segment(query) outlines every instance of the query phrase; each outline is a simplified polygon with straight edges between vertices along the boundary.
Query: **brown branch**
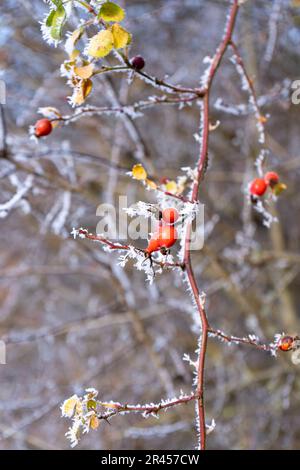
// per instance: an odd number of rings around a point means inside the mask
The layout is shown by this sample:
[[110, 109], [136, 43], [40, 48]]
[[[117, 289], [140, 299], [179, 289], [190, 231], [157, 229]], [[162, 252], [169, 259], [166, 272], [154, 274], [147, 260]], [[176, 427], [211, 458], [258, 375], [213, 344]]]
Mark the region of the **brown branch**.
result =
[[[86, 229], [78, 229], [78, 235], [84, 238], [99, 242], [107, 246], [110, 250], [115, 251], [128, 251], [133, 247], [129, 245], [124, 245], [117, 243], [115, 243], [103, 237], [89, 233]], [[156, 264], [163, 268], [179, 268], [184, 269], [184, 263], [174, 263], [164, 262], [158, 261], [152, 258], [152, 263]], [[135, 251], [145, 254], [145, 261], [148, 255], [146, 251], [140, 248], [134, 247]]]
[[[206, 446], [206, 432], [204, 402], [204, 374], [209, 325], [203, 303], [200, 298], [200, 292], [194, 274], [191, 261], [190, 249], [192, 224], [188, 223], [186, 230], [186, 235], [184, 251], [184, 262], [187, 274], [187, 278], [195, 300], [199, 314], [201, 323], [201, 338], [199, 346], [200, 348], [198, 363], [197, 382], [198, 407], [199, 437], [199, 449], [204, 450]], [[193, 185], [192, 192], [192, 202], [198, 201], [198, 196], [200, 183], [204, 175], [206, 167], [208, 151], [209, 135], [209, 98], [210, 92], [215, 75], [225, 53], [231, 41], [239, 6], [238, 0], [234, 0], [230, 12], [229, 17], [224, 36], [220, 44], [212, 61], [208, 74], [205, 96], [204, 94], [202, 113], [201, 119], [203, 126], [201, 138], [201, 146], [200, 155], [197, 167], [197, 177]]]
[[166, 410], [177, 405], [186, 404], [198, 398], [197, 394], [193, 393], [189, 395], [185, 395], [181, 397], [169, 400], [163, 401], [161, 403], [145, 405], [134, 405], [122, 404], [114, 402], [110, 403], [98, 402], [99, 405], [112, 410], [107, 412], [97, 414], [98, 419], [107, 420], [123, 412], [134, 412], [141, 413], [145, 416], [152, 415], [150, 414], [157, 415], [161, 410]]
[[223, 332], [219, 330], [215, 330], [211, 328], [208, 329], [209, 336], [218, 338], [223, 341], [227, 342], [228, 344], [232, 343], [249, 345], [255, 347], [256, 349], [268, 352], [274, 352], [277, 348], [272, 344], [264, 344], [260, 342], [256, 336], [252, 335], [254, 336], [249, 335], [248, 337], [240, 337], [228, 335]]
[[189, 103], [194, 101], [198, 99], [198, 96], [180, 97], [162, 97], [156, 96], [150, 99], [138, 102], [132, 104], [115, 106], [106, 106], [98, 107], [90, 106], [79, 108], [74, 114], [70, 115], [61, 116], [50, 120], [54, 122], [59, 122], [68, 123], [78, 119], [85, 115], [90, 115], [90, 116], [95, 114], [99, 115], [104, 114], [122, 114], [130, 118], [130, 110], [136, 111], [145, 109], [151, 107], [155, 105], [164, 104], [170, 104], [174, 105], [183, 103]]
[[2, 158], [6, 158], [7, 150], [7, 132], [5, 116], [3, 104], [0, 104], [0, 155]]

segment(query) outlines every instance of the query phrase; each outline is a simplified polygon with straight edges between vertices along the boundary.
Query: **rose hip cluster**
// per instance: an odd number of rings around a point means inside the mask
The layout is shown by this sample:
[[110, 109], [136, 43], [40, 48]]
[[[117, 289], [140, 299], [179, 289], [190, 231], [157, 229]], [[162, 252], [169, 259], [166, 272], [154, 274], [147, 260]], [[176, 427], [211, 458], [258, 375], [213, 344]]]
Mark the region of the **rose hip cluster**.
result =
[[149, 240], [148, 245], [145, 251], [149, 256], [156, 251], [160, 251], [166, 253], [175, 243], [178, 237], [176, 229], [174, 225], [178, 219], [179, 215], [175, 208], [165, 208], [160, 214], [160, 219], [157, 228]]
[[252, 181], [250, 185], [249, 191], [252, 196], [257, 197], [263, 196], [268, 188], [274, 189], [279, 182], [279, 176], [276, 172], [272, 171], [270, 171], [265, 174], [263, 178], [257, 178]]

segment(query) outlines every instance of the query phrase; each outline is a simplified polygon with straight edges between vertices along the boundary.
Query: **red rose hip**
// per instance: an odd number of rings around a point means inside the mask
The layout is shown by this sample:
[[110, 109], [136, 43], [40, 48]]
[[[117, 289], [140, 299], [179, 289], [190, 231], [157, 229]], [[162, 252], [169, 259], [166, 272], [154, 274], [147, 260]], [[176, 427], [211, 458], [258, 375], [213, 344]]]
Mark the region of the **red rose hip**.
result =
[[164, 225], [161, 229], [160, 235], [159, 238], [159, 243], [161, 248], [165, 248], [167, 249], [172, 247], [176, 242], [178, 237], [176, 228], [172, 225]]
[[178, 216], [178, 211], [174, 208], [167, 208], [162, 211], [162, 218], [166, 224], [173, 224], [178, 220], [179, 214]]
[[41, 119], [36, 122], [35, 127], [35, 136], [39, 138], [45, 136], [49, 135], [52, 131], [52, 125], [50, 120], [45, 118], [46, 119]]
[[267, 188], [267, 185], [264, 179], [260, 178], [257, 178], [253, 180], [250, 185], [250, 193], [254, 196], [262, 196], [265, 192]]
[[271, 172], [267, 172], [264, 177], [264, 180], [268, 186], [272, 187], [276, 185], [279, 181], [279, 176], [276, 172], [270, 171]]

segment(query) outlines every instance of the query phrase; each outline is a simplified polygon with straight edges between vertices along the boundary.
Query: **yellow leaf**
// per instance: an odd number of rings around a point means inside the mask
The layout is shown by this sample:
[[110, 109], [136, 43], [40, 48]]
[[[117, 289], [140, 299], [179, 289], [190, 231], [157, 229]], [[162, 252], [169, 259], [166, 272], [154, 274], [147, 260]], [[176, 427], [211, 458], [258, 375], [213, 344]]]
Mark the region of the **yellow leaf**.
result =
[[71, 418], [72, 417], [76, 406], [79, 401], [79, 399], [77, 395], [73, 395], [73, 396], [66, 400], [64, 402], [61, 407], [62, 415], [62, 416]]
[[166, 191], [172, 193], [172, 194], [176, 194], [178, 190], [177, 185], [178, 184], [174, 181], [170, 181], [166, 184], [165, 188], [166, 186]]
[[76, 58], [80, 55], [80, 51], [76, 49], [75, 49], [71, 52], [70, 57], [71, 61], [75, 61]]
[[99, 17], [105, 21], [110, 22], [114, 21], [119, 22], [121, 22], [125, 17], [125, 12], [121, 7], [116, 4], [112, 2], [107, 2], [102, 5], [102, 6], [99, 13]]
[[109, 54], [109, 53], [112, 49], [114, 45], [114, 40], [112, 32], [108, 30], [102, 30], [97, 34], [90, 39], [90, 41], [88, 49], [88, 55], [89, 55], [96, 58], [104, 57]]
[[147, 173], [143, 166], [141, 164], [137, 164], [133, 166], [132, 171], [132, 175], [134, 179], [141, 180], [146, 180], [147, 176]]
[[74, 91], [73, 100], [74, 104], [78, 106], [79, 105], [83, 104], [87, 97], [88, 97], [92, 90], [93, 85], [91, 79], [86, 79], [88, 80], [82, 80], [82, 82], [78, 85]]
[[125, 47], [129, 44], [131, 37], [130, 33], [125, 29], [120, 26], [119, 24], [115, 23], [112, 27], [112, 33], [114, 42], [114, 46], [116, 49], [120, 49]]
[[287, 189], [287, 186], [283, 183], [277, 183], [272, 189], [273, 192], [275, 196], [276, 196], [280, 195], [283, 191]]
[[90, 78], [92, 76], [94, 68], [94, 65], [90, 63], [90, 64], [84, 66], [78, 67], [74, 67], [74, 70], [75, 74], [81, 78], [86, 79]]
[[261, 115], [258, 117], [258, 121], [262, 124], [265, 124], [267, 122], [268, 118], [265, 116]]
[[99, 426], [100, 422], [98, 418], [97, 417], [93, 415], [90, 420], [90, 425], [91, 429], [96, 430]]
[[81, 401], [80, 400], [76, 403], [75, 410], [76, 414], [81, 415], [82, 415], [83, 410], [83, 406]]
[[146, 183], [149, 188], [154, 190], [157, 189], [157, 186], [155, 182], [149, 179], [146, 179]]

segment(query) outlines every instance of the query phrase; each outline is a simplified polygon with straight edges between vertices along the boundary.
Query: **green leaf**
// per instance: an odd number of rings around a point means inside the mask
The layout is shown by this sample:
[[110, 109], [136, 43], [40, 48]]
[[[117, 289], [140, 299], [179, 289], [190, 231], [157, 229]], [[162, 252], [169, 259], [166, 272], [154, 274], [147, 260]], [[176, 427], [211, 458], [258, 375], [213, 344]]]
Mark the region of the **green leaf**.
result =
[[46, 25], [47, 27], [51, 27], [53, 22], [53, 18], [55, 13], [55, 10], [51, 10], [46, 20]]
[[109, 54], [109, 53], [112, 49], [114, 45], [114, 40], [112, 32], [108, 30], [103, 30], [91, 38], [88, 49], [88, 55], [89, 55], [96, 58], [104, 57]]
[[[66, 20], [66, 14], [65, 10], [63, 6], [59, 6], [54, 12], [54, 13], [51, 19], [51, 29], [50, 33], [52, 38], [55, 40], [60, 40], [62, 35], [62, 30]], [[50, 17], [48, 17], [47, 22], [49, 18]]]
[[58, 8], [62, 6], [63, 2], [62, 0], [51, 0], [52, 3]]
[[121, 22], [125, 17], [125, 12], [121, 7], [116, 4], [112, 2], [107, 2], [102, 5], [102, 6], [99, 13], [99, 18], [103, 19], [104, 21], [111, 22], [115, 21], [117, 22]]
[[89, 411], [92, 410], [96, 410], [97, 406], [97, 404], [95, 400], [91, 399], [92, 400], [88, 400], [87, 405], [87, 407]]

